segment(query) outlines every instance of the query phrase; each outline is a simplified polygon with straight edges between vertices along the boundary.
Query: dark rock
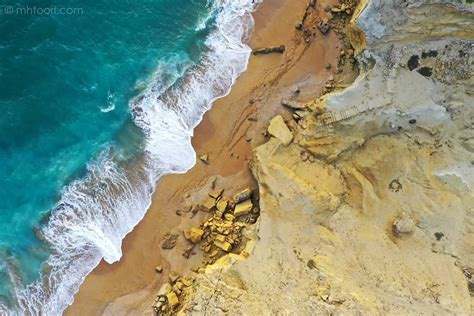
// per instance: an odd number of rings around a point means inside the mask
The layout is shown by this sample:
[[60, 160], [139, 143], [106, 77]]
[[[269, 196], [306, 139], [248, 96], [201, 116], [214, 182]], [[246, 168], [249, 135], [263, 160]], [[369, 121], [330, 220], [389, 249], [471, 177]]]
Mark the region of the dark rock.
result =
[[422, 52], [422, 55], [421, 56], [423, 59], [429, 57], [437, 57], [438, 53], [436, 50], [431, 50], [427, 52]]
[[417, 55], [412, 55], [409, 60], [408, 59], [407, 65], [410, 71], [414, 70], [415, 69], [419, 66], [419, 56]]
[[444, 233], [440, 232], [435, 232], [434, 234], [437, 240], [438, 241], [439, 241], [444, 237]]
[[329, 31], [330, 27], [329, 21], [325, 19], [318, 22], [317, 27], [319, 31], [323, 34], [325, 34]]
[[468, 289], [471, 296], [474, 297], [474, 282], [469, 281], [468, 284]]
[[431, 77], [432, 73], [432, 68], [428, 67], [421, 67], [421, 68], [417, 70], [417, 72], [426, 77]]
[[400, 180], [395, 179], [391, 181], [389, 185], [389, 189], [394, 192], [400, 192], [398, 191], [402, 190], [402, 184], [398, 181]]
[[274, 53], [278, 53], [283, 54], [285, 50], [285, 46], [284, 45], [280, 45], [282, 46], [264, 48], [260, 49], [257, 49], [253, 51], [253, 55], [257, 55]]
[[418, 121], [415, 119], [410, 119], [409, 122], [410, 124], [414, 124]]

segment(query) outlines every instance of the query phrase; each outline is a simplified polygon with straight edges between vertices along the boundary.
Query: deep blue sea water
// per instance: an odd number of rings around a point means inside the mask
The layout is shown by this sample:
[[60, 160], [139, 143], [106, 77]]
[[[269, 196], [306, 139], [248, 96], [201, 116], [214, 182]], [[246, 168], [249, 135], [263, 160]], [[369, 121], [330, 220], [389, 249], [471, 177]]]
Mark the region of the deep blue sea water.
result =
[[164, 173], [185, 171], [195, 163], [195, 155], [190, 145], [192, 130], [215, 99], [227, 93], [234, 80], [246, 67], [249, 51], [241, 39], [247, 36], [252, 23], [249, 13], [254, 7], [250, 0], [219, 1], [215, 0], [60, 0], [0, 0], [0, 302], [3, 309], [55, 315], [61, 312], [71, 301], [84, 277], [103, 257], [109, 262], [119, 261], [121, 240], [144, 215], [156, 180]]

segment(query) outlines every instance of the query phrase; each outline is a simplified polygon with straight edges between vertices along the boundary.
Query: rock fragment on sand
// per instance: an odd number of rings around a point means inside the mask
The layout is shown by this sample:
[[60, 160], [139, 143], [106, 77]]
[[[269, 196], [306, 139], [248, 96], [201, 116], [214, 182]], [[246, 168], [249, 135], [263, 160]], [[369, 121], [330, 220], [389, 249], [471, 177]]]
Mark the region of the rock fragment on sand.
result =
[[405, 212], [401, 214], [401, 215], [393, 224], [393, 231], [396, 235], [409, 234], [413, 232], [415, 228], [415, 223], [413, 219], [407, 214]]
[[217, 200], [218, 199], [222, 196], [224, 190], [222, 189], [217, 189], [213, 191], [208, 194], [211, 198], [213, 198]]
[[199, 159], [206, 164], [209, 164], [209, 157], [206, 153], [206, 155], [203, 155], [199, 156]]
[[285, 46], [283, 45], [280, 46], [272, 47], [257, 49], [253, 51], [253, 55], [259, 55], [264, 54], [277, 53], [281, 54], [284, 53], [285, 49]]
[[192, 228], [188, 230], [183, 231], [185, 232], [184, 233], [185, 238], [193, 243], [198, 243], [202, 238], [204, 232], [202, 229], [198, 228]]
[[155, 267], [155, 270], [157, 273], [161, 273], [163, 271], [163, 267], [160, 265]]
[[294, 101], [292, 100], [284, 99], [281, 101], [282, 105], [283, 105], [292, 109], [296, 109], [300, 110], [305, 109], [307, 108], [307, 104], [303, 102]]
[[293, 138], [293, 134], [288, 127], [281, 116], [277, 114], [277, 116], [273, 118], [270, 122], [268, 129], [268, 131], [271, 135], [275, 137], [281, 141], [283, 145], [287, 146], [292, 142]]
[[253, 204], [251, 200], [249, 199], [245, 201], [237, 204], [235, 207], [234, 212], [234, 216], [236, 217], [250, 213], [253, 207]]
[[235, 204], [239, 203], [248, 199], [252, 196], [252, 189], [249, 187], [246, 188], [238, 192], [233, 196], [233, 200]]

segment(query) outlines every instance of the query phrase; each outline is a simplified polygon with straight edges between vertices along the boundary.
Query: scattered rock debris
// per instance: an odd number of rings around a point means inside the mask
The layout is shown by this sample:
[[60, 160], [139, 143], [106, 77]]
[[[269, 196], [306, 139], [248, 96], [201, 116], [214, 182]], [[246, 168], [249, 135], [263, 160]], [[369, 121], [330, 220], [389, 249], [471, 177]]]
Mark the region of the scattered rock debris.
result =
[[176, 310], [180, 303], [180, 296], [183, 296], [186, 289], [192, 285], [192, 281], [190, 278], [186, 278], [170, 272], [169, 278], [171, 282], [163, 284], [159, 291], [154, 303], [152, 307], [157, 314], [158, 315], [167, 315], [174, 314]]
[[[212, 216], [198, 227], [194, 227], [183, 231], [183, 235], [190, 244], [183, 255], [187, 258], [192, 254], [192, 250], [197, 246], [205, 253], [203, 263], [205, 265], [214, 263], [218, 259], [228, 253], [241, 253], [245, 246], [245, 239], [242, 234], [243, 228], [250, 224], [255, 223], [259, 216], [258, 197], [256, 193], [250, 187], [246, 187], [229, 197], [224, 195], [224, 189], [216, 189], [208, 193], [208, 197], [204, 199], [201, 203], [191, 208], [200, 211], [212, 212]], [[158, 292], [154, 304], [151, 306], [158, 315], [168, 315], [176, 312], [185, 295], [186, 289], [192, 285], [192, 279], [183, 277], [171, 272], [169, 275], [169, 282], [163, 285]], [[170, 249], [174, 247], [177, 239], [179, 235], [173, 234], [166, 234], [163, 244], [164, 249]], [[163, 267], [158, 265], [155, 269], [157, 273], [162, 273]], [[199, 272], [202, 268], [194, 270]]]

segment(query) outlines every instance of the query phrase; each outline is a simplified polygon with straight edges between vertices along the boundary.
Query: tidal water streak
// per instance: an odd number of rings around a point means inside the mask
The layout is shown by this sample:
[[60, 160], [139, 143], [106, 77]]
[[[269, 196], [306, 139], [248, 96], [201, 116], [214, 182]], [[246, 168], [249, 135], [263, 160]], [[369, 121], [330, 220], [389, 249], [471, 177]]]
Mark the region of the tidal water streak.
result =
[[[9, 3], [0, 1], [0, 8], [36, 8], [36, 12], [16, 10], [0, 19], [0, 190], [0, 311], [60, 314], [72, 299], [86, 275], [104, 258], [109, 263], [121, 258], [121, 240], [138, 223], [149, 205], [155, 182], [161, 175], [171, 172], [184, 172], [195, 163], [195, 155], [190, 144], [191, 132], [215, 99], [227, 93], [238, 75], [245, 70], [250, 50], [242, 41], [247, 37], [252, 26], [251, 11], [255, 8], [252, 0], [95, 0], [71, 1], [22, 0]], [[81, 8], [72, 14], [59, 14], [58, 8]]]

